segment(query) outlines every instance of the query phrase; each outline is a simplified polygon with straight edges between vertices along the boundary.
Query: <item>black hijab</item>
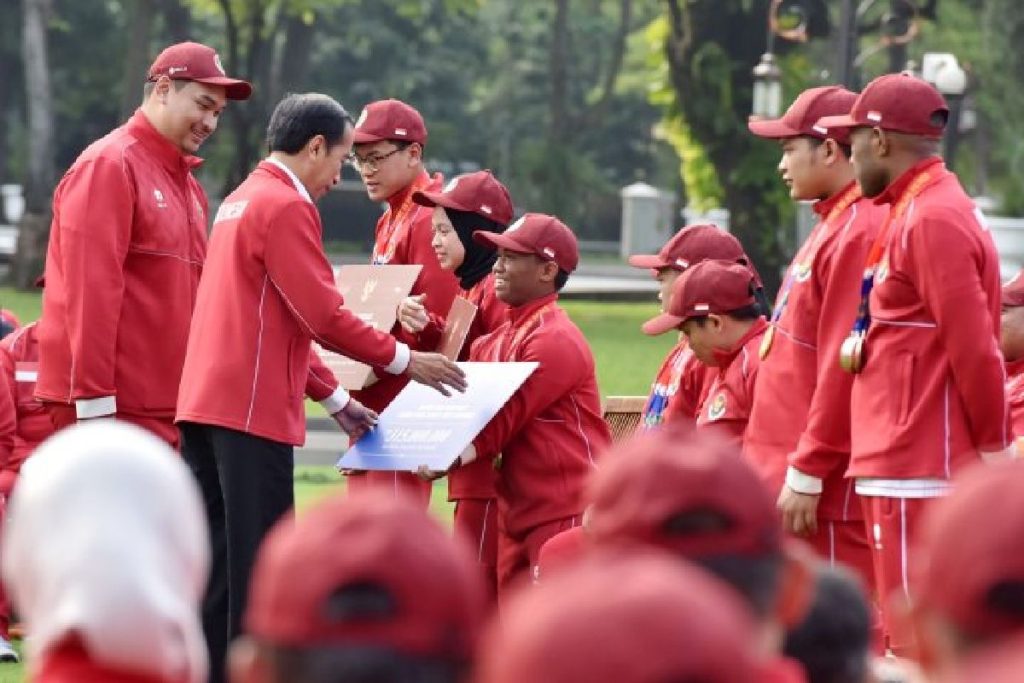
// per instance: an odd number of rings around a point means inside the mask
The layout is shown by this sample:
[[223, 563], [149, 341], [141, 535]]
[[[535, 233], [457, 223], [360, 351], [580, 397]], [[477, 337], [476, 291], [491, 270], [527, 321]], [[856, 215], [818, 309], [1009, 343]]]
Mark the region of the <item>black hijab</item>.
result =
[[497, 258], [497, 251], [475, 242], [472, 237], [473, 232], [480, 230], [502, 234], [507, 226], [484, 217], [476, 213], [445, 208], [445, 212], [464, 248], [465, 254], [463, 262], [453, 273], [460, 279], [460, 285], [463, 290], [469, 290], [490, 272]]

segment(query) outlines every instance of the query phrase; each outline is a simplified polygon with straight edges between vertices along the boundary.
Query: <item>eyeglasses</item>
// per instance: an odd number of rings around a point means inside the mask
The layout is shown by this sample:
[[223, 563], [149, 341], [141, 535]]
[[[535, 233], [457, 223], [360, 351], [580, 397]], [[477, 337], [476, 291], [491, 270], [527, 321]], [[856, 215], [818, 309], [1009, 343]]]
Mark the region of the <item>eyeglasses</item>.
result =
[[405, 147], [398, 147], [385, 154], [373, 154], [364, 158], [359, 156], [354, 152], [350, 153], [347, 159], [350, 164], [359, 172], [375, 172], [379, 169], [381, 164], [390, 157], [407, 148]]

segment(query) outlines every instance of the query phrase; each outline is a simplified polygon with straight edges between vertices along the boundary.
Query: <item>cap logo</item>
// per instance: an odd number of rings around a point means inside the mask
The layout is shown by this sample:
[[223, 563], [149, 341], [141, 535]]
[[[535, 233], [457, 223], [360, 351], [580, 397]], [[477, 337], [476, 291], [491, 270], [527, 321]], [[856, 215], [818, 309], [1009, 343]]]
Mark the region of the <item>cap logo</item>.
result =
[[506, 229], [505, 233], [513, 232], [521, 228], [525, 221], [525, 216], [523, 216]]
[[700, 303], [693, 306], [693, 310], [696, 312], [709, 312], [710, 308], [709, 304], [705, 303]]
[[868, 111], [866, 115], [867, 120], [877, 123], [882, 121], [882, 114], [877, 111]]
[[822, 135], [827, 135], [829, 130], [825, 127], [816, 124], [812, 126], [812, 130]]
[[215, 51], [214, 56], [214, 64], [216, 68], [222, 76], [226, 74], [220, 59], [219, 55]]
[[407, 129], [403, 128], [395, 128], [394, 130], [394, 134], [400, 136], [404, 137], [408, 135], [408, 133]]
[[494, 213], [493, 212], [492, 207], [488, 205], [484, 204], [483, 204], [481, 205], [480, 205], [479, 209], [485, 213], [490, 214]]
[[187, 66], [183, 66], [181, 67], [168, 67], [167, 72], [168, 76], [172, 76], [177, 73], [189, 71]]
[[359, 116], [355, 125], [355, 128], [361, 128], [367, 119], [368, 115], [368, 111], [365, 107], [361, 112]]
[[459, 182], [460, 177], [455, 177], [450, 180], [444, 188], [443, 191], [445, 193], [449, 193], [455, 190]]
[[689, 262], [685, 259], [681, 258], [676, 258], [674, 264], [684, 269], [689, 266]]
[[555, 251], [549, 247], [544, 247], [542, 250], [543, 254], [549, 258], [553, 259], [556, 255]]

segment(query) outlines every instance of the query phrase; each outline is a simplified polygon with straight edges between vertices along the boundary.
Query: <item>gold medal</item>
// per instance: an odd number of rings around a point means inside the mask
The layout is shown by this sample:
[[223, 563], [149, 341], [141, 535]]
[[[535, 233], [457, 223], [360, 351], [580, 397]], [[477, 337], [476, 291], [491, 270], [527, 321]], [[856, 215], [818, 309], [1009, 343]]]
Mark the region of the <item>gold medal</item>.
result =
[[771, 324], [767, 328], [762, 338], [759, 348], [759, 358], [762, 360], [766, 358], [769, 353], [773, 343], [775, 331], [775, 325]]
[[863, 333], [853, 332], [844, 340], [841, 346], [839, 359], [840, 365], [843, 370], [852, 374], [857, 374], [861, 372], [866, 362], [864, 342], [865, 340]]

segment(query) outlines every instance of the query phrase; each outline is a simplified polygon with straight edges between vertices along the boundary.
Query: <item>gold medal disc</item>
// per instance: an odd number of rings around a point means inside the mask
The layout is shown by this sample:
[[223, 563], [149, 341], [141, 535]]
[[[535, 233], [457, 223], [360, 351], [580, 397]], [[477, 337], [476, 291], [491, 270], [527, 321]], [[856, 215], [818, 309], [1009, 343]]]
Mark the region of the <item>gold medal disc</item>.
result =
[[840, 365], [843, 370], [852, 374], [857, 374], [861, 372], [865, 363], [864, 350], [864, 335], [856, 333], [851, 333], [844, 341], [841, 347], [840, 354]]

